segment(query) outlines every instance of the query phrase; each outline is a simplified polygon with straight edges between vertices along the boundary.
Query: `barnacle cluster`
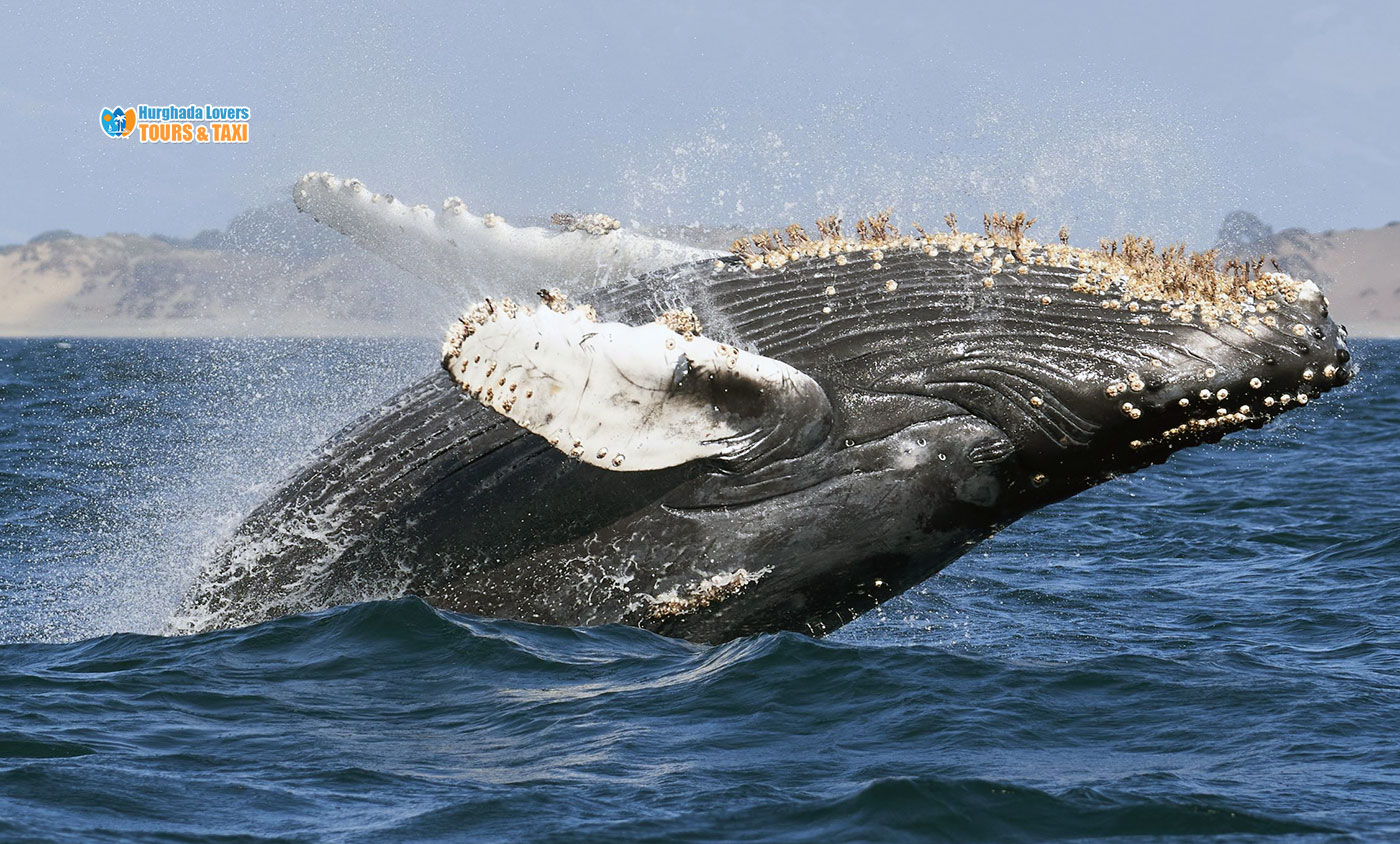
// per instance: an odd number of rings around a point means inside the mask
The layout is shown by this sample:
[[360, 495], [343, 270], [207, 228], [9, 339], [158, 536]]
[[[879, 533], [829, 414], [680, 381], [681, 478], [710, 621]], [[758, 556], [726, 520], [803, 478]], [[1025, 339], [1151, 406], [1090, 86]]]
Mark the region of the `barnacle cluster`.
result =
[[[532, 310], [507, 298], [496, 300], [488, 298], [468, 309], [449, 329], [441, 350], [442, 365], [462, 388], [484, 403], [503, 413], [509, 413], [521, 398], [530, 399], [533, 391], [518, 392], [518, 385], [496, 375], [501, 362], [484, 358], [479, 354], [468, 356], [462, 352], [463, 343], [475, 334], [479, 328], [490, 322], [530, 315]], [[551, 310], [559, 313], [574, 312], [590, 322], [597, 322], [596, 310], [589, 304], [570, 308], [566, 296], [555, 287], [537, 292], [542, 304]]]
[[751, 572], [744, 568], [711, 576], [682, 589], [675, 589], [649, 598], [650, 604], [646, 614], [653, 619], [661, 619], [679, 616], [726, 600], [773, 570], [770, 566]]
[[676, 333], [689, 340], [702, 334], [702, 327], [701, 322], [689, 306], [682, 309], [668, 309], [658, 316], [656, 321]]
[[567, 213], [556, 213], [551, 216], [551, 223], [567, 232], [579, 231], [595, 236], [600, 236], [621, 228], [620, 221], [608, 215], [600, 213], [592, 213], [576, 215]]
[[[1027, 236], [1036, 219], [1023, 214], [984, 214], [982, 234], [959, 232], [955, 214], [944, 217], [949, 230], [930, 233], [916, 222], [906, 235], [891, 223], [889, 210], [858, 219], [854, 237], [844, 234], [841, 217], [833, 215], [817, 220], [818, 237], [812, 237], [800, 224], [766, 231], [734, 241], [730, 250], [748, 270], [779, 267], [802, 258], [832, 259], [838, 266], [848, 263], [851, 253], [866, 253], [877, 271], [886, 253], [903, 250], [963, 257], [978, 266], [982, 286], [992, 289], [999, 274], [1012, 272], [1023, 275], [1038, 267], [1076, 273], [1070, 288], [1077, 293], [1103, 297], [1103, 307], [1141, 313], [1137, 321], [1150, 325], [1154, 313], [1188, 323], [1197, 317], [1210, 328], [1223, 321], [1246, 326], [1250, 334], [1257, 323], [1272, 324], [1263, 300], [1276, 296], [1289, 303], [1296, 301], [1303, 283], [1281, 272], [1265, 270], [1265, 258], [1243, 263], [1232, 259], [1221, 266], [1218, 251], [1189, 252], [1180, 244], [1159, 248], [1151, 238], [1128, 235], [1120, 239], [1102, 241], [1096, 250], [1069, 245], [1068, 229], [1061, 227], [1057, 243], [1043, 244]], [[1144, 303], [1161, 303], [1158, 307], [1144, 307]]]

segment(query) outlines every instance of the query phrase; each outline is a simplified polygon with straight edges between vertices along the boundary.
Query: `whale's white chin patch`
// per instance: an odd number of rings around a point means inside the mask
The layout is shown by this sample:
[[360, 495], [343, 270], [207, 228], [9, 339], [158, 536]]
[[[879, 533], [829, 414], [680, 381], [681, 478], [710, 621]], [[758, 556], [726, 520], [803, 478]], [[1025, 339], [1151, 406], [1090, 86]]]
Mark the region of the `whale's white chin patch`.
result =
[[669, 327], [699, 328], [683, 314], [669, 313], [657, 322], [636, 326], [615, 322], [598, 322], [591, 306], [569, 308], [558, 293], [543, 294], [547, 306], [532, 309], [507, 300], [488, 300], [469, 309], [449, 333], [443, 348], [443, 365], [457, 383], [485, 405], [541, 437], [562, 452], [594, 466], [617, 471], [655, 470], [707, 458], [740, 463], [806, 451], [823, 435], [830, 408], [824, 391], [810, 377], [786, 364]]

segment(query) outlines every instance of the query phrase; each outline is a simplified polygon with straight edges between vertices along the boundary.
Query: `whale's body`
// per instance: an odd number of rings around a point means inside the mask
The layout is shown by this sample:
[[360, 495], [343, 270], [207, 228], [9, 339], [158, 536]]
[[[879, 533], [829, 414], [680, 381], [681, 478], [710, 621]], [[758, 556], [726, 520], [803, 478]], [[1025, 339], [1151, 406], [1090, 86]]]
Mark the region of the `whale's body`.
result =
[[[352, 425], [236, 531], [186, 600], [181, 629], [236, 625], [357, 600], [415, 594], [444, 609], [555, 624], [622, 623], [702, 642], [779, 629], [821, 635], [926, 579], [1019, 515], [1238, 428], [1253, 427], [1351, 377], [1344, 337], [1315, 286], [1264, 278], [1232, 310], [1198, 306], [1193, 317], [1128, 285], [1096, 290], [1083, 259], [1022, 239], [989, 237], [892, 238], [860, 247], [794, 249], [780, 258], [701, 260], [627, 277], [589, 293], [600, 328], [620, 338], [608, 347], [589, 330], [556, 352], [535, 341], [511, 351], [529, 319], [510, 305], [462, 322], [440, 372], [427, 376]], [[584, 377], [556, 377], [574, 353], [616, 358], [642, 327], [682, 306], [739, 363], [693, 407], [626, 416], [626, 391], [601, 400]], [[558, 442], [557, 404], [526, 413], [512, 407], [531, 387], [580, 406], [599, 442]], [[666, 399], [697, 389], [699, 341], [677, 332], [660, 378]], [[642, 449], [633, 429], [656, 425], [654, 467], [618, 465], [617, 437]], [[749, 425], [742, 450], [711, 434], [686, 435], [693, 425]], [[487, 366], [469, 345], [474, 340], [529, 361]], [[766, 382], [745, 380], [749, 360], [787, 374]], [[688, 458], [665, 466], [668, 444]]]

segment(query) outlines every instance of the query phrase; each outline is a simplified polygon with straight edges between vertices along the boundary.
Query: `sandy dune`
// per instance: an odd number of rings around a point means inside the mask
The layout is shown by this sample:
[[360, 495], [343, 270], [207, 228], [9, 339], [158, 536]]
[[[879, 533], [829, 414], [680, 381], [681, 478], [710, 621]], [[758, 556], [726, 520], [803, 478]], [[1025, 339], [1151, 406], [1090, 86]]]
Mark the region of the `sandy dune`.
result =
[[[439, 333], [455, 309], [441, 294], [368, 256], [344, 253], [310, 259], [232, 250], [184, 247], [148, 237], [126, 235], [95, 238], [63, 238], [8, 249], [0, 254], [0, 336], [67, 336], [354, 335], [411, 335]], [[403, 295], [402, 285], [411, 285], [412, 295]]]

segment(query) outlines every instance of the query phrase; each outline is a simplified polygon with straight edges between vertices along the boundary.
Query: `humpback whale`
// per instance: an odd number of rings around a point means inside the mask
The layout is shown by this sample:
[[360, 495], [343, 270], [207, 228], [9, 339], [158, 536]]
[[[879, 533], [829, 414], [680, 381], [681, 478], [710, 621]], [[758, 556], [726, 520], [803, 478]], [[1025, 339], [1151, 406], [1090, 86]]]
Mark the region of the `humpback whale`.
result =
[[224, 627], [361, 600], [414, 594], [443, 609], [551, 624], [627, 624], [702, 643], [785, 629], [821, 636], [925, 580], [1025, 513], [1237, 430], [1256, 428], [1350, 380], [1356, 368], [1319, 287], [1256, 262], [1241, 263], [1129, 236], [1091, 249], [1031, 239], [1025, 215], [986, 215], [979, 230], [900, 231], [882, 214], [861, 219], [849, 233], [837, 217], [742, 239], [726, 255], [644, 236], [599, 217], [559, 219], [563, 231], [514, 227], [450, 199], [439, 213], [371, 192], [360, 183], [313, 172], [294, 187], [298, 207], [421, 277], [448, 284], [465, 272], [510, 279], [513, 290], [471, 304], [446, 334], [440, 367], [349, 426], [237, 528], [205, 567], [170, 626], [178, 632]]

